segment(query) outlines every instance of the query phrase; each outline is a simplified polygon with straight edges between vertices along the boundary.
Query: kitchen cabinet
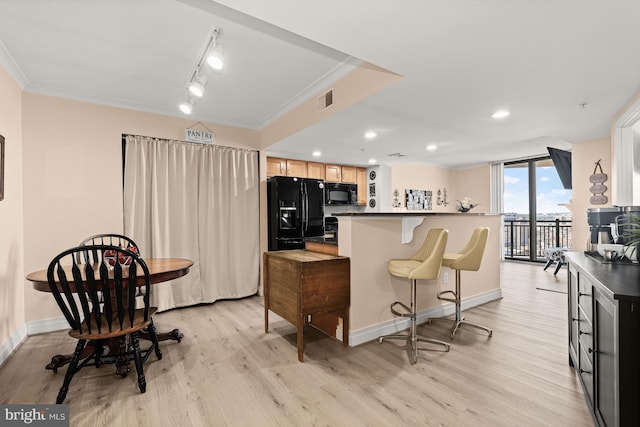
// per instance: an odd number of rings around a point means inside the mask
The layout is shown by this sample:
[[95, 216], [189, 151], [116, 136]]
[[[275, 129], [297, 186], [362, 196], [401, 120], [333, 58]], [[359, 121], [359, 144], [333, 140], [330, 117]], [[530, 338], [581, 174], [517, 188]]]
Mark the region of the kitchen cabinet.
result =
[[325, 166], [323, 163], [313, 162], [307, 162], [307, 177], [309, 178], [320, 179], [325, 180]]
[[350, 166], [342, 166], [341, 169], [341, 182], [344, 183], [356, 184], [356, 167]]
[[342, 179], [342, 166], [340, 165], [329, 164], [325, 164], [325, 180], [328, 182], [333, 182], [340, 183]]
[[267, 164], [267, 177], [276, 176], [286, 176], [287, 172], [287, 160], [282, 158], [269, 157], [268, 156], [266, 160]]
[[306, 178], [307, 176], [307, 162], [298, 160], [287, 159], [287, 176], [293, 177], [297, 177]]
[[364, 168], [356, 168], [356, 180], [358, 196], [357, 204], [362, 206], [367, 204], [367, 170]]
[[568, 284], [569, 362], [575, 369], [584, 390], [585, 398], [597, 425], [602, 426], [635, 426], [640, 416], [640, 339], [640, 285], [640, 269], [637, 265], [604, 264], [582, 253], [570, 252], [565, 255], [569, 265]]
[[286, 176], [306, 178], [307, 176], [307, 162], [299, 160], [270, 157], [267, 157], [267, 177], [278, 176]]

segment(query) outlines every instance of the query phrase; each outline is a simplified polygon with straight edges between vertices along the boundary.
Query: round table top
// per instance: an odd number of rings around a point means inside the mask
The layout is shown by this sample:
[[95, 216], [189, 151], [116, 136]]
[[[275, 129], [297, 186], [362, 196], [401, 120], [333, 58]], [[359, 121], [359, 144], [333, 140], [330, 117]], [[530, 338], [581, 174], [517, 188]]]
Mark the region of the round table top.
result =
[[[150, 276], [150, 283], [153, 284], [176, 279], [187, 274], [190, 268], [193, 264], [192, 260], [177, 258], [146, 258], [144, 260], [149, 270]], [[26, 277], [27, 280], [33, 283], [33, 288], [39, 291], [50, 292], [50, 289], [47, 278], [47, 269], [41, 270], [29, 273]], [[73, 276], [69, 273], [68, 278]], [[70, 272], [71, 266], [68, 267]], [[70, 280], [70, 284], [74, 283]]]

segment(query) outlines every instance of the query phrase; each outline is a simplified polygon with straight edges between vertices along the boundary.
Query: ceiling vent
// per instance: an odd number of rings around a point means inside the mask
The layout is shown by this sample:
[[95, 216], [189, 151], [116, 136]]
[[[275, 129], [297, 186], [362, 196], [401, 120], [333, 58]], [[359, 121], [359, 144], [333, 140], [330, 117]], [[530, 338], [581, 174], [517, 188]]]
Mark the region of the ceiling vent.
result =
[[399, 152], [395, 153], [389, 154], [389, 157], [394, 157], [399, 158], [406, 157], [407, 155], [403, 153]]
[[333, 87], [326, 92], [321, 95], [318, 99], [318, 111], [322, 111], [329, 107], [333, 105]]

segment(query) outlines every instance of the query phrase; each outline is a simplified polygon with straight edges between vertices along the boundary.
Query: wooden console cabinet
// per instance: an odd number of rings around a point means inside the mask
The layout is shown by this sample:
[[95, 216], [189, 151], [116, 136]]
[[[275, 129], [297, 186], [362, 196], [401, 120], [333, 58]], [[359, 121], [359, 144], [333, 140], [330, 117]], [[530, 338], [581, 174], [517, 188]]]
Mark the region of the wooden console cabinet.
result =
[[343, 318], [342, 338], [344, 347], [348, 347], [350, 291], [350, 261], [348, 257], [335, 256], [303, 250], [264, 252], [264, 286], [265, 334], [269, 331], [269, 309], [297, 327], [297, 337], [298, 359], [302, 363], [304, 346], [303, 330], [311, 315], [333, 313]]
[[568, 292], [569, 364], [575, 368], [584, 390], [585, 398], [598, 426], [637, 426], [640, 418], [640, 266], [603, 264], [581, 253], [572, 252], [565, 255], [569, 265]]

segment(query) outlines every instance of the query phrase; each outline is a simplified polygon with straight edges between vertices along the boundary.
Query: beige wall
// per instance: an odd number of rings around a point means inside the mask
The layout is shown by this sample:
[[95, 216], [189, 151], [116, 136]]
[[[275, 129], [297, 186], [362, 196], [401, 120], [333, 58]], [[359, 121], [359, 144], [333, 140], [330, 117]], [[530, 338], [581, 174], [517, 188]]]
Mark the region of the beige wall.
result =
[[[611, 181], [612, 174], [611, 153], [611, 146], [609, 137], [597, 140], [581, 142], [572, 144], [572, 204], [571, 209], [573, 218], [572, 225], [573, 240], [572, 249], [576, 251], [586, 251], [586, 243], [588, 236], [588, 227], [586, 213], [586, 208], [610, 207], [613, 203], [611, 191], [612, 186]], [[609, 199], [607, 205], [591, 205], [590, 200], [591, 194], [588, 189], [593, 185], [588, 178], [593, 174], [595, 163], [601, 159], [601, 165], [604, 173], [608, 175], [609, 179], [605, 184], [609, 189], [605, 194]]]
[[5, 137], [5, 185], [4, 200], [0, 201], [0, 351], [3, 344], [23, 326], [25, 320], [24, 301], [23, 229], [22, 170], [21, 92], [19, 87], [0, 65], [0, 134]]
[[[121, 137], [123, 133], [137, 134], [172, 139], [184, 139], [184, 128], [194, 125], [194, 121], [33, 94], [23, 93], [24, 228], [24, 270], [28, 272], [45, 268], [52, 257], [63, 249], [75, 245], [88, 235], [104, 232], [123, 232], [122, 182], [122, 158]], [[207, 127], [213, 131], [218, 145], [258, 148], [258, 132], [207, 123]], [[35, 291], [28, 285], [24, 303], [27, 321], [59, 317], [59, 312], [49, 295]]]
[[[429, 190], [433, 192], [433, 212], [456, 212], [455, 202], [465, 197], [471, 197], [474, 202], [481, 204], [473, 212], [490, 212], [490, 165], [460, 170], [453, 170], [421, 164], [403, 164], [392, 167], [392, 189], [399, 189], [404, 208], [404, 189]], [[438, 189], [447, 190], [447, 196], [448, 206], [436, 204]]]
[[454, 189], [456, 190], [449, 195], [453, 207], [455, 208], [455, 201], [460, 200], [465, 197], [470, 197], [474, 203], [480, 204], [472, 210], [475, 213], [487, 213], [491, 211], [491, 178], [490, 165], [487, 164], [482, 166], [468, 169], [458, 170], [454, 172]]

